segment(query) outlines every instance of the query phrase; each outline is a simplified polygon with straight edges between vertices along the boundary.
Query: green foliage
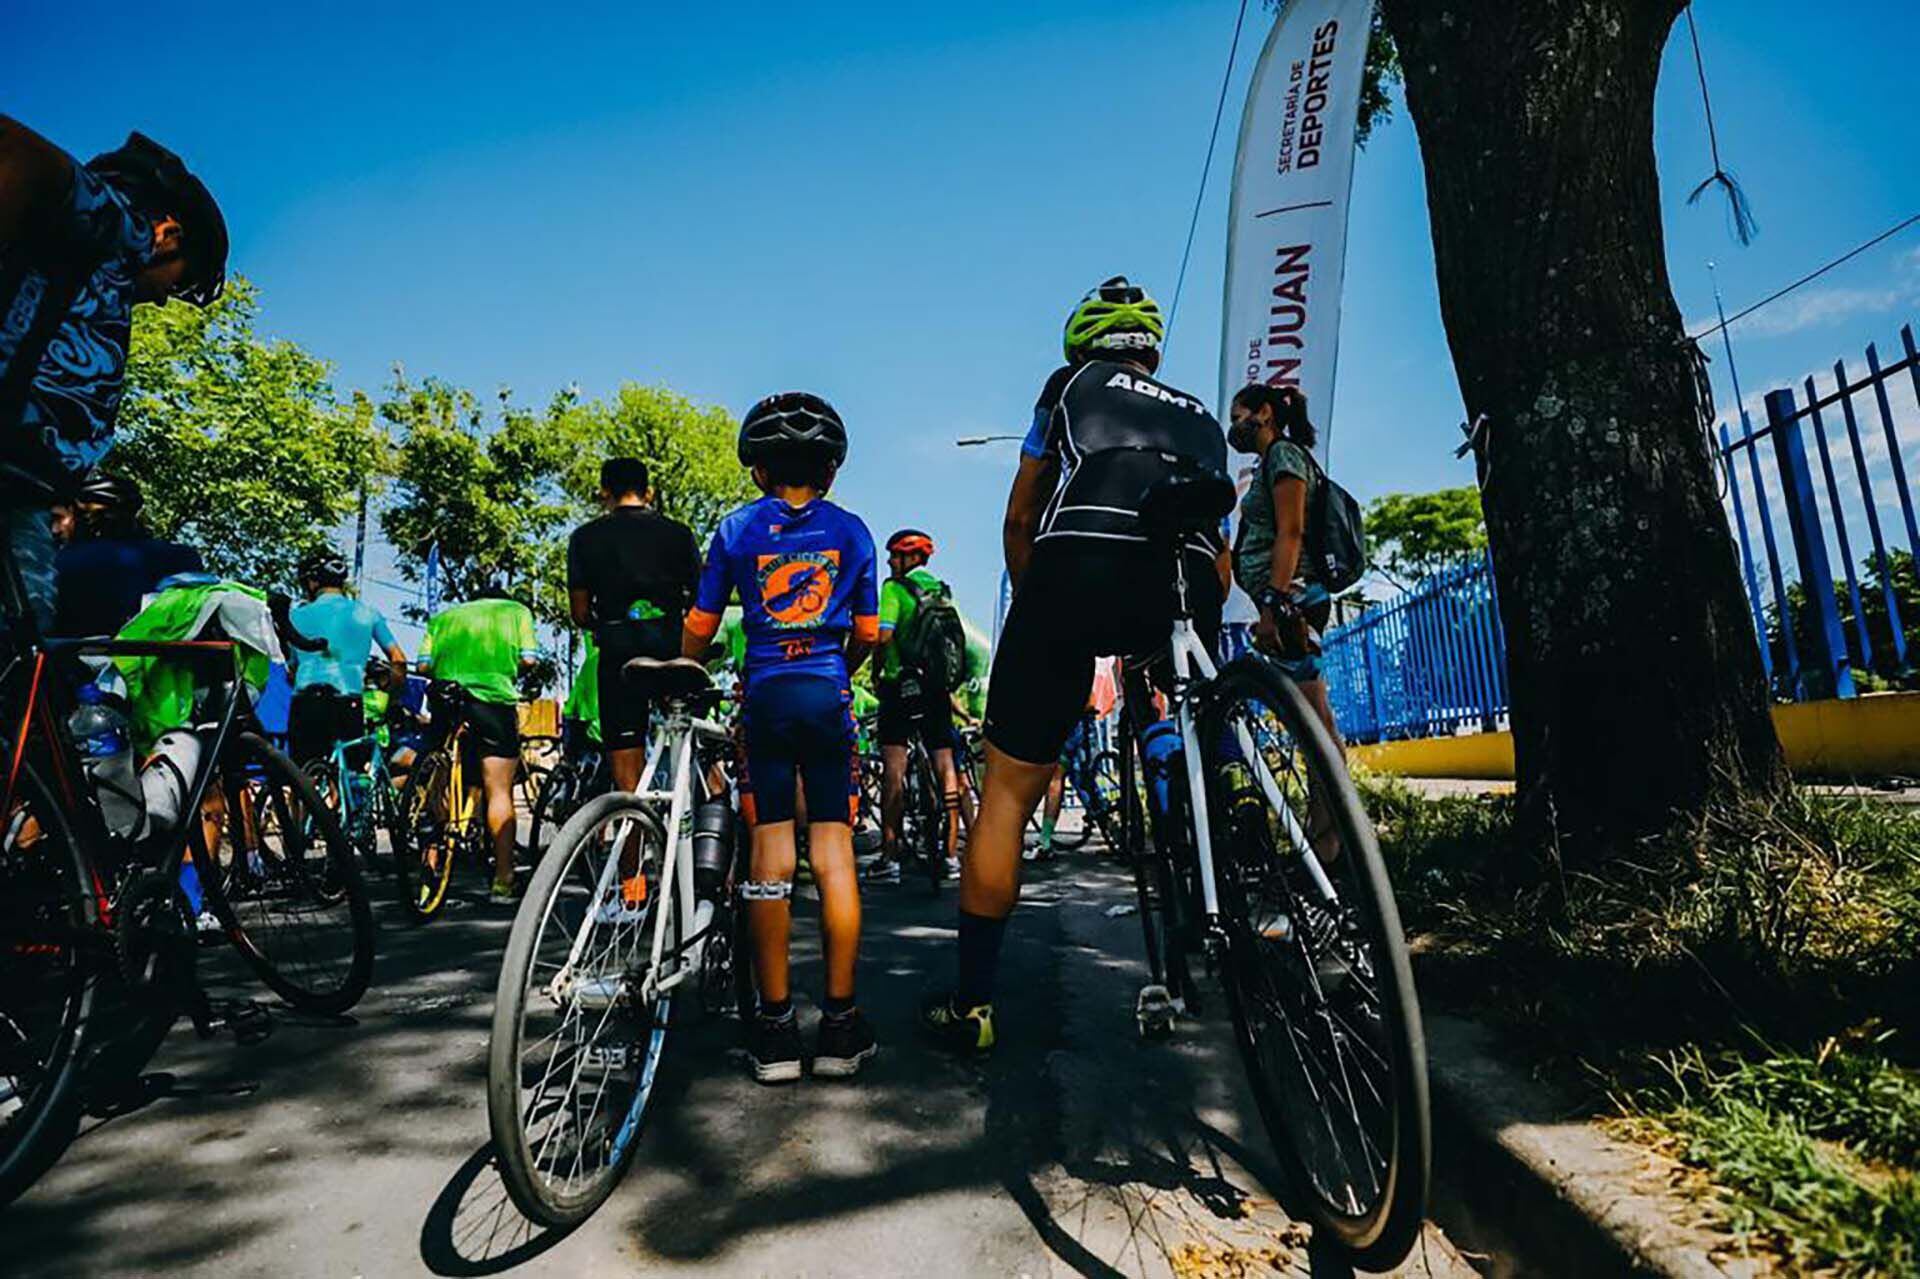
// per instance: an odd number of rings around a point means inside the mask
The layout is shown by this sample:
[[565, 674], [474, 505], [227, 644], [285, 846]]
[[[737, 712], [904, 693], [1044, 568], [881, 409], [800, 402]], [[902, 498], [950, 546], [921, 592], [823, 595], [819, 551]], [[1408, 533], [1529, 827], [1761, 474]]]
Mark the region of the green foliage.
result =
[[1397, 46], [1386, 26], [1384, 16], [1376, 10], [1373, 21], [1363, 74], [1356, 141], [1362, 148], [1368, 142], [1375, 127], [1391, 121], [1394, 103], [1393, 92], [1404, 82]]
[[1660, 1061], [1665, 1078], [1628, 1101], [1628, 1113], [1672, 1137], [1664, 1143], [1684, 1162], [1706, 1171], [1720, 1190], [1727, 1224], [1740, 1234], [1761, 1233], [1799, 1266], [1850, 1275], [1920, 1275], [1920, 1131], [1920, 1076], [1877, 1055], [1877, 1043], [1853, 1048], [1835, 1040], [1815, 1054], [1766, 1054], [1757, 1059], [1687, 1050]]
[[[1888, 549], [1885, 575], [1873, 555], [1861, 560], [1857, 576], [1870, 647], [1864, 667], [1860, 664], [1855, 613], [1843, 573], [1835, 582], [1834, 595], [1844, 642], [1853, 662], [1856, 686], [1863, 692], [1912, 685], [1914, 656], [1920, 656], [1920, 573], [1916, 573], [1913, 555], [1908, 550]], [[1810, 690], [1815, 696], [1830, 696], [1823, 672], [1812, 670], [1816, 621], [1802, 582], [1789, 582], [1786, 592], [1796, 642]], [[1785, 661], [1778, 604], [1769, 603], [1763, 616], [1777, 668], [1784, 669]], [[1886, 598], [1886, 582], [1890, 582], [1909, 657], [1906, 669], [1896, 657]]]
[[1478, 490], [1470, 486], [1422, 494], [1388, 494], [1373, 501], [1366, 510], [1365, 521], [1373, 568], [1405, 587], [1487, 546], [1487, 536]]
[[396, 380], [380, 410], [398, 437], [395, 494], [381, 516], [382, 529], [396, 548], [400, 571], [409, 581], [423, 581], [429, 550], [440, 546], [443, 599], [458, 600], [498, 582], [523, 595], [541, 622], [563, 626], [567, 620], [565, 545], [570, 528], [595, 514], [599, 464], [616, 453], [637, 456], [649, 463], [659, 508], [704, 535], [724, 514], [754, 494], [751, 483], [734, 456], [735, 421], [721, 408], [701, 406], [665, 388], [624, 384], [610, 401], [584, 400], [572, 391], [561, 392], [539, 412], [515, 405], [503, 389], [497, 423], [488, 426], [475, 395], [435, 380], [412, 384], [396, 369]]
[[383, 439], [364, 396], [339, 404], [329, 383], [330, 366], [290, 342], [257, 338], [258, 290], [244, 278], [234, 277], [220, 300], [205, 310], [179, 305], [137, 307], [127, 368], [127, 389], [110, 466], [142, 483], [148, 518], [158, 534], [197, 546], [214, 572], [261, 585], [289, 584], [300, 554], [319, 543], [355, 508], [362, 485], [377, 483], [385, 458]]

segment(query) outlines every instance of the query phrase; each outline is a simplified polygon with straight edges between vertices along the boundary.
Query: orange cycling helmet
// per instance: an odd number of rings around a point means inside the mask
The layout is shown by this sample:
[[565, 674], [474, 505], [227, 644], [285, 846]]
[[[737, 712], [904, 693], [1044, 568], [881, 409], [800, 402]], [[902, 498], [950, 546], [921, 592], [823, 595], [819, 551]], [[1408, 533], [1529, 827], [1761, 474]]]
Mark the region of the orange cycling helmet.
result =
[[887, 541], [886, 548], [889, 553], [898, 552], [905, 554], [919, 553], [929, 558], [934, 554], [934, 542], [929, 535], [921, 531], [909, 528], [897, 531]]

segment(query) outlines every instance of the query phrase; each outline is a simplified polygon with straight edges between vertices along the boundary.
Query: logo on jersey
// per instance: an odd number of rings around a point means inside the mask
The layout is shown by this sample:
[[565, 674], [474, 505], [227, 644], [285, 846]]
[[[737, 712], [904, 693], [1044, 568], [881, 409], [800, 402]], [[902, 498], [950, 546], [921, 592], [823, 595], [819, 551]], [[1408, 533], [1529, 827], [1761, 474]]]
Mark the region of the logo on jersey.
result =
[[1104, 386], [1108, 388], [1123, 389], [1155, 399], [1176, 407], [1189, 409], [1204, 416], [1208, 411], [1198, 400], [1163, 387], [1143, 377], [1136, 379], [1123, 372], [1116, 372]]
[[807, 628], [821, 626], [836, 585], [840, 566], [840, 554], [837, 548], [795, 551], [757, 557], [757, 578], [763, 610], [772, 622], [783, 628]]

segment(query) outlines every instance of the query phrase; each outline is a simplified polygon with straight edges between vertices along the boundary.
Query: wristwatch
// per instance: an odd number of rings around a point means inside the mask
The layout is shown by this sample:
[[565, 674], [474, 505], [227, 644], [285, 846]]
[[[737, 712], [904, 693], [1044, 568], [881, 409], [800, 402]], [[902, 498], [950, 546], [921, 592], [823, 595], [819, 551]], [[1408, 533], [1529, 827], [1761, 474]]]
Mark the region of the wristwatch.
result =
[[1258, 607], [1271, 613], [1276, 620], [1290, 619], [1298, 614], [1298, 609], [1291, 594], [1269, 584], [1253, 596], [1254, 601]]

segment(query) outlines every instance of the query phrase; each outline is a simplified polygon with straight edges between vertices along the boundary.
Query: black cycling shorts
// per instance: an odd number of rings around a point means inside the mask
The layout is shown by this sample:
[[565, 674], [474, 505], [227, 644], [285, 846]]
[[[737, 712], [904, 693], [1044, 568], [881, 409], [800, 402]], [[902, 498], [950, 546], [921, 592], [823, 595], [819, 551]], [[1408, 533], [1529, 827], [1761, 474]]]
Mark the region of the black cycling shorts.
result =
[[[459, 713], [468, 727], [464, 739], [468, 767], [477, 768], [480, 759], [517, 759], [521, 753], [517, 704], [482, 701], [461, 690]], [[451, 717], [436, 709], [436, 718], [430, 728], [430, 742], [435, 749], [444, 743], [450, 729]]]
[[[1061, 538], [1038, 544], [1004, 622], [993, 664], [983, 736], [992, 746], [1020, 761], [1047, 765], [1057, 761], [1091, 694], [1097, 656], [1145, 657], [1165, 650], [1174, 614], [1172, 565], [1166, 551], [1142, 544]], [[1210, 648], [1218, 629], [1221, 604], [1220, 583], [1211, 559], [1192, 551], [1186, 558], [1189, 599], [1195, 626]]]
[[876, 682], [875, 690], [878, 701], [877, 732], [879, 742], [884, 746], [906, 746], [916, 734], [929, 751], [950, 749], [955, 745], [951, 698], [946, 689], [930, 684], [920, 677], [909, 675], [897, 681]]
[[743, 811], [750, 824], [789, 822], [796, 818], [796, 784], [804, 789], [809, 823], [856, 821], [859, 787], [850, 690], [833, 679], [818, 675], [792, 674], [764, 678], [750, 686], [743, 705], [743, 757], [738, 784]]
[[356, 739], [367, 734], [362, 697], [344, 693], [330, 686], [317, 685], [302, 689], [293, 695], [289, 709], [288, 732], [290, 758], [301, 764], [328, 757], [337, 743]]
[[669, 625], [665, 618], [651, 621], [627, 621], [601, 624], [594, 631], [599, 654], [597, 681], [602, 745], [609, 750], [644, 748], [647, 744], [652, 703], [644, 690], [622, 678], [622, 667], [635, 656], [666, 660], [680, 656], [680, 628], [677, 623]]

